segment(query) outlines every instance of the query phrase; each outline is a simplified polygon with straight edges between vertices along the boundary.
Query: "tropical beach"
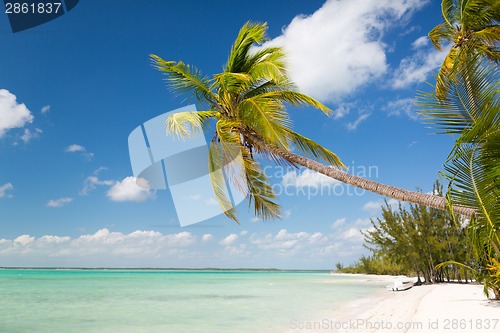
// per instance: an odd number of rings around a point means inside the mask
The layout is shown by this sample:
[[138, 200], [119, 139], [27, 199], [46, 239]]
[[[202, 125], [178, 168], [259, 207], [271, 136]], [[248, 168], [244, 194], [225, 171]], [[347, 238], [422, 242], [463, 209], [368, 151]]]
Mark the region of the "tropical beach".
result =
[[[303, 329], [290, 330], [289, 332], [386, 332], [392, 331], [401, 332], [479, 332], [486, 331], [493, 332], [497, 330], [500, 324], [499, 312], [500, 308], [500, 303], [485, 299], [482, 286], [478, 284], [468, 284], [442, 283], [444, 284], [429, 285], [414, 287], [404, 292], [389, 292], [372, 297], [357, 300], [331, 312], [330, 316], [315, 320], [295, 323], [297, 327], [302, 325]], [[389, 283], [393, 281], [395, 277], [386, 276], [380, 277]]]
[[28, 0], [22, 3], [5, 1], [5, 12], [0, 13], [0, 308], [0, 333], [133, 333], [466, 332], [496, 332], [500, 330], [500, 6], [499, 0], [414, 0], [138, 1], [62, 0], [56, 3]]

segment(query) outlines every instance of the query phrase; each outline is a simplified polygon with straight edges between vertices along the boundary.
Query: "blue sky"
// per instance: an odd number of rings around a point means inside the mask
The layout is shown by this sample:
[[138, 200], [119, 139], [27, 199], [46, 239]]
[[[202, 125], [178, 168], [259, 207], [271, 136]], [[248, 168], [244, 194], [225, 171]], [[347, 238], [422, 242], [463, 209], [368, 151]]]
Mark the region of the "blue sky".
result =
[[18, 33], [12, 33], [6, 15], [0, 14], [0, 252], [0, 266], [177, 267], [231, 267], [332, 268], [338, 261], [349, 265], [365, 252], [359, 230], [369, 228], [369, 220], [379, 215], [383, 197], [354, 189], [304, 170], [267, 169], [272, 182], [283, 193], [278, 197], [285, 213], [280, 221], [258, 221], [245, 204], [239, 206], [240, 226], [222, 216], [189, 227], [180, 228], [169, 191], [146, 191], [135, 186], [128, 153], [127, 140], [129, 133], [146, 120], [189, 103], [171, 94], [149, 62], [149, 54], [155, 53], [167, 60], [184, 60], [210, 75], [221, 70], [239, 28], [248, 20], [268, 22], [270, 43], [283, 46], [289, 54], [290, 73], [300, 90], [320, 100], [336, 111], [330, 119], [317, 110], [289, 108], [296, 130], [336, 152], [352, 172], [403, 188], [430, 191], [452, 144], [451, 138], [434, 134], [417, 115], [413, 102], [418, 90], [425, 90], [445, 55], [434, 50], [426, 37], [427, 32], [441, 21], [439, 2], [422, 0], [254, 1], [80, 1], [72, 11], [49, 23]]

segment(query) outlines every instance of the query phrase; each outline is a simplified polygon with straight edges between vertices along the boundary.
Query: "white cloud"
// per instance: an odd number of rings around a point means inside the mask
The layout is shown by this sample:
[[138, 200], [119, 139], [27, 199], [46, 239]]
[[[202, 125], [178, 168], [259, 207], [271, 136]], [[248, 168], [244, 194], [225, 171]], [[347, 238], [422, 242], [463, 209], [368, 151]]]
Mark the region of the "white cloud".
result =
[[54, 200], [50, 200], [47, 204], [48, 207], [57, 208], [62, 207], [69, 203], [73, 201], [73, 199], [71, 198], [66, 197], [62, 198]]
[[424, 0], [329, 0], [318, 10], [310, 16], [296, 16], [284, 30], [282, 35], [270, 41], [266, 45], [282, 45], [289, 54], [289, 67], [291, 76], [301, 91], [319, 99], [323, 101], [336, 101], [343, 96], [353, 93], [356, 89], [386, 73], [388, 68], [386, 57], [386, 45], [383, 40], [383, 35], [389, 28], [402, 22], [406, 16], [419, 9], [428, 1]]
[[341, 105], [334, 109], [333, 116], [334, 119], [340, 119], [344, 117], [349, 114], [354, 105], [354, 103], [342, 103]]
[[370, 201], [366, 203], [365, 203], [362, 208], [363, 210], [373, 214], [379, 213], [383, 204], [379, 201]]
[[73, 144], [65, 148], [65, 152], [85, 152], [86, 150], [86, 148], [80, 145], [76, 144]]
[[17, 244], [22, 246], [26, 246], [32, 243], [35, 239], [36, 238], [28, 235], [22, 235], [13, 240], [14, 244]]
[[419, 118], [415, 108], [415, 102], [414, 98], [400, 98], [402, 99], [391, 100], [384, 108], [389, 116], [396, 116], [405, 115], [414, 120], [418, 120]]
[[441, 52], [432, 47], [424, 48], [420, 47], [414, 54], [401, 60], [399, 66], [395, 71], [390, 81], [391, 88], [400, 89], [407, 88], [415, 84], [422, 83], [429, 79], [430, 75], [440, 67], [449, 49], [449, 46]]
[[412, 43], [412, 47], [413, 49], [417, 49], [428, 45], [429, 44], [429, 40], [427, 36], [421, 36]]
[[229, 235], [219, 242], [219, 244], [224, 245], [226, 246], [231, 245], [235, 243], [239, 237], [238, 235], [233, 233]]
[[[385, 206], [385, 202], [382, 200], [378, 200], [380, 201], [370, 201], [364, 204], [362, 208], [365, 211], [373, 215], [380, 214], [382, 211], [382, 206]], [[394, 199], [390, 199], [386, 201], [392, 209], [397, 209], [399, 205], [399, 201], [398, 201]]]
[[99, 179], [99, 174], [103, 171], [108, 170], [104, 167], [99, 168], [93, 172], [93, 175], [89, 176], [84, 180], [83, 184], [83, 188], [80, 192], [80, 195], [88, 195], [89, 193], [97, 188], [97, 186], [112, 186], [116, 183], [115, 182], [114, 180], [103, 180]]
[[47, 235], [38, 238], [28, 235], [22, 235], [13, 239], [0, 239], [0, 260], [6, 265], [20, 266], [119, 267], [202, 267], [238, 267], [329, 268], [336, 261], [348, 263], [358, 259], [364, 253], [362, 236], [359, 230], [367, 230], [372, 227], [368, 219], [358, 219], [351, 222], [345, 219], [338, 219], [342, 220], [330, 234], [319, 232], [291, 231], [284, 229], [274, 232], [239, 235], [235, 233], [218, 237], [208, 233], [197, 235], [185, 231], [167, 234], [151, 230], [136, 230], [128, 234], [103, 228], [94, 233], [84, 234], [78, 237]]
[[317, 253], [319, 249], [323, 247], [328, 241], [328, 236], [325, 235], [319, 232], [312, 233], [304, 232], [290, 232], [285, 229], [281, 229], [278, 233], [274, 235], [269, 233], [264, 235], [260, 234], [252, 234], [250, 238], [250, 243], [262, 251], [273, 253], [279, 256], [285, 256], [292, 257], [298, 253]]
[[363, 113], [365, 114], [360, 114], [356, 120], [347, 124], [347, 128], [349, 131], [353, 131], [357, 129], [358, 126], [368, 118], [371, 114], [369, 113]]
[[347, 218], [343, 217], [345, 218], [340, 218], [335, 220], [333, 224], [332, 223], [331, 228], [335, 230], [340, 228], [346, 224], [347, 220]]
[[107, 195], [112, 201], [124, 202], [125, 201], [141, 202], [155, 197], [155, 193], [151, 191], [149, 187], [149, 183], [145, 179], [141, 178], [131, 177], [127, 177], [120, 182], [117, 182], [108, 190]]
[[17, 103], [17, 99], [16, 96], [5, 89], [0, 89], [0, 138], [5, 135], [8, 130], [15, 128], [23, 128], [27, 124], [33, 122], [34, 117], [24, 103], [20, 103], [22, 104]]
[[10, 194], [6, 192], [9, 191], [13, 190], [14, 186], [10, 183], [6, 183], [8, 184], [1, 185], [0, 188], [0, 198], [11, 198], [14, 197]]
[[[126, 177], [121, 181], [100, 179], [99, 176], [100, 172], [107, 169], [102, 167], [94, 171], [93, 175], [86, 178], [83, 183], [83, 188], [80, 192], [80, 195], [87, 195], [99, 186], [109, 187], [106, 194], [110, 200], [120, 202], [130, 201], [137, 202], [142, 202], [156, 197], [155, 192], [150, 189], [148, 181], [142, 178], [130, 177]], [[198, 200], [197, 196], [184, 199], [193, 200]]]
[[21, 140], [25, 143], [27, 143], [33, 139], [36, 138], [38, 138], [43, 131], [41, 129], [37, 128], [35, 130], [31, 131], [31, 130], [26, 128], [24, 131], [23, 135], [21, 136]]
[[89, 160], [90, 160], [93, 158], [94, 154], [90, 152], [88, 152], [86, 148], [83, 146], [76, 144], [71, 144], [71, 145], [65, 148], [64, 151], [70, 153], [74, 153], [78, 152], [82, 154], [82, 156]]
[[342, 238], [348, 240], [357, 240], [361, 241], [363, 240], [363, 236], [361, 233], [360, 229], [358, 228], [352, 227], [354, 228], [350, 228], [344, 231], [341, 235]]
[[51, 105], [45, 105], [47, 106], [43, 106], [41, 109], [41, 113], [44, 114], [50, 112], [51, 107], [49, 106]]
[[413, 141], [408, 144], [408, 148], [410, 148], [417, 144], [419, 141], [415, 140]]
[[46, 235], [38, 238], [28, 235], [22, 235], [12, 240], [0, 240], [0, 259], [11, 259], [17, 262], [31, 258], [31, 266], [43, 266], [50, 260], [59, 260], [55, 262], [67, 262], [65, 258], [71, 258], [69, 266], [80, 265], [87, 267], [90, 265], [82, 265], [82, 263], [94, 263], [108, 267], [127, 266], [133, 263], [140, 266], [146, 259], [160, 257], [164, 260], [173, 256], [178, 256], [180, 261], [186, 259], [187, 249], [197, 243], [197, 237], [189, 232], [182, 232], [164, 235], [157, 231], [144, 231], [138, 230], [128, 234], [113, 232], [104, 227], [93, 234], [88, 234], [75, 238], [63, 236]]
[[294, 171], [287, 172], [282, 179], [282, 185], [286, 186], [301, 187], [321, 187], [336, 186], [340, 184], [340, 182], [332, 178], [328, 177], [324, 175], [308, 169], [305, 169], [302, 174], [298, 174]]
[[46, 235], [48, 236], [43, 236], [37, 240], [37, 242], [51, 244], [59, 244], [67, 242], [71, 240], [71, 238], [67, 236], [59, 237], [61, 236], [56, 236]]
[[210, 234], [204, 234], [202, 237], [202, 241], [205, 242], [209, 242], [213, 240], [214, 238], [214, 236]]
[[83, 184], [83, 188], [80, 193], [80, 195], [88, 195], [89, 192], [94, 190], [99, 186], [113, 186], [116, 182], [112, 180], [102, 180], [96, 175], [100, 172], [99, 171], [98, 169], [94, 174], [95, 175], [90, 176], [85, 179]]

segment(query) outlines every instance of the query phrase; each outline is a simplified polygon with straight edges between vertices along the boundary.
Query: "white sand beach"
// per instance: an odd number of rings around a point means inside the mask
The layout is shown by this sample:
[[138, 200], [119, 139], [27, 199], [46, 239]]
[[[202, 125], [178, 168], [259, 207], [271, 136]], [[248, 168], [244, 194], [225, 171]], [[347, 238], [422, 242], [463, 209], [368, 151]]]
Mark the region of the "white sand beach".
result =
[[[346, 333], [361, 332], [483, 332], [500, 332], [500, 302], [490, 301], [484, 296], [482, 284], [438, 284], [414, 287], [406, 291], [394, 292], [390, 291], [382, 292], [378, 296], [360, 299], [332, 312], [327, 318], [318, 319], [313, 321], [300, 323], [301, 327], [288, 332], [342, 332]], [[393, 281], [395, 277], [381, 276], [375, 279], [387, 280], [388, 284]]]

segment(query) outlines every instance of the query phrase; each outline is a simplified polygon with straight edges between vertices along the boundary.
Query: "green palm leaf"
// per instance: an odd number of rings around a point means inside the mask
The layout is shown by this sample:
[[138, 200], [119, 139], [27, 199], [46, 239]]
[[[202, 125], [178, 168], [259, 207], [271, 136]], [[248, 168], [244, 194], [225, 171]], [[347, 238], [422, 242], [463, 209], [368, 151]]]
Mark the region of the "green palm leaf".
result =
[[446, 97], [445, 82], [449, 79], [453, 79], [453, 73], [452, 69], [467, 67], [468, 62], [476, 56], [495, 62], [500, 61], [500, 53], [498, 47], [500, 40], [499, 26], [500, 8], [498, 1], [492, 0], [442, 0], [441, 6], [444, 22], [433, 28], [428, 34], [431, 41], [438, 50], [442, 50], [443, 43], [448, 43], [453, 45], [442, 65], [437, 79], [436, 90], [438, 97]]
[[168, 85], [172, 88], [174, 92], [181, 94], [192, 94], [199, 100], [205, 100], [212, 104], [214, 103], [215, 99], [213, 93], [209, 88], [209, 81], [207, 77], [202, 77], [200, 72], [195, 68], [182, 62], [166, 61], [156, 55], [152, 54], [150, 56], [154, 67], [165, 74]]
[[185, 139], [190, 138], [197, 134], [201, 134], [202, 132], [203, 124], [207, 122], [210, 119], [216, 118], [219, 116], [219, 112], [215, 111], [196, 111], [194, 112], [181, 112], [170, 115], [166, 121], [166, 127], [167, 135], [171, 134], [176, 136], [181, 139]]

